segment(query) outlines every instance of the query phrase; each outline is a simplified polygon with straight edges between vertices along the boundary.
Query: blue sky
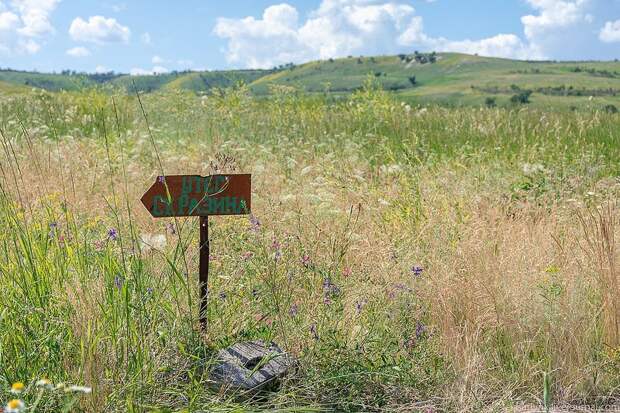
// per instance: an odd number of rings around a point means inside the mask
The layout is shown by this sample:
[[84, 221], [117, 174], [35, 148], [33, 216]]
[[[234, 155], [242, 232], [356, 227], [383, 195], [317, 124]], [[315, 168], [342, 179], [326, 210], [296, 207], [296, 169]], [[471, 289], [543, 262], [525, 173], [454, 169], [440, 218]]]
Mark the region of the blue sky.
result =
[[68, 69], [91, 72], [111, 70], [136, 74], [187, 69], [213, 69], [267, 67], [285, 63], [354, 55], [391, 54], [419, 50], [456, 51], [511, 58], [572, 60], [589, 59], [611, 60], [620, 57], [620, 0], [290, 0], [286, 1], [260, 0], [199, 1], [129, 0], [90, 1], [85, 0], [0, 0], [0, 66], [26, 70], [57, 71]]

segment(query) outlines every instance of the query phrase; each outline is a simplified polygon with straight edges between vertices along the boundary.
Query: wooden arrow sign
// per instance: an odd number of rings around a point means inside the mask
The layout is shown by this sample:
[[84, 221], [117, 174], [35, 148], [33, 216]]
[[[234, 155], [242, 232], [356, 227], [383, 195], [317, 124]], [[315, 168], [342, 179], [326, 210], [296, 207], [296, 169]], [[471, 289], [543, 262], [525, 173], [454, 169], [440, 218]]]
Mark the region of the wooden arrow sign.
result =
[[251, 210], [251, 174], [231, 174], [227, 175], [213, 175], [204, 177], [196, 175], [183, 175], [159, 176], [156, 181], [142, 197], [141, 201], [153, 217], [196, 216], [223, 215], [236, 215], [249, 214]]
[[186, 216], [200, 216], [199, 232], [200, 236], [199, 253], [199, 267], [200, 301], [199, 313], [201, 325], [204, 329], [207, 323], [207, 312], [209, 257], [208, 215], [236, 215], [249, 214], [251, 210], [251, 174], [220, 174], [203, 177], [196, 175], [182, 175], [160, 176], [140, 199], [152, 216], [156, 218]]

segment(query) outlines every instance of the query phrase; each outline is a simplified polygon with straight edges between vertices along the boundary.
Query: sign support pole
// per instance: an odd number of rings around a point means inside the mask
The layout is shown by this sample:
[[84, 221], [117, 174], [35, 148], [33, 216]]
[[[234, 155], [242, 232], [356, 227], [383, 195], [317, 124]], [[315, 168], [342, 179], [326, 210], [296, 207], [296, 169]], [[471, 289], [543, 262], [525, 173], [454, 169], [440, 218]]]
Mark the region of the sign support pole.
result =
[[199, 266], [200, 299], [199, 314], [201, 326], [203, 330], [206, 330], [208, 318], [207, 315], [208, 287], [209, 257], [209, 245], [208, 222], [208, 216], [200, 216], [199, 220], [200, 222], [200, 231]]

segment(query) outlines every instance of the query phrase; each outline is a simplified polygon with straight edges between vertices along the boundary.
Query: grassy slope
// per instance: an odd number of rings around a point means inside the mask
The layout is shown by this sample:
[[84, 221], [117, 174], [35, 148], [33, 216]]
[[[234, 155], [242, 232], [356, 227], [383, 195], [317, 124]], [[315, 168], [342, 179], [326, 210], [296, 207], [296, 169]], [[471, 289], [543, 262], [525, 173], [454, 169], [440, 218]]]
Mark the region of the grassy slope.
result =
[[[522, 89], [531, 89], [535, 91], [531, 98], [532, 106], [543, 107], [553, 106], [558, 107], [601, 107], [608, 104], [620, 105], [620, 92], [615, 97], [606, 92], [592, 102], [588, 97], [597, 90], [611, 90], [620, 91], [620, 62], [531, 62], [448, 53], [440, 53], [436, 64], [407, 63], [397, 56], [357, 57], [312, 62], [275, 72], [260, 70], [250, 70], [172, 73], [153, 76], [121, 76], [106, 83], [128, 89], [134, 81], [140, 90], [148, 92], [158, 90], [189, 90], [202, 93], [215, 87], [229, 87], [241, 81], [250, 84], [252, 90], [259, 95], [269, 94], [270, 85], [285, 85], [309, 92], [322, 92], [328, 89], [334, 93], [349, 93], [361, 87], [369, 75], [382, 84], [385, 89], [393, 90], [406, 100], [417, 103], [433, 102], [452, 105], [483, 105], [487, 97], [494, 97], [499, 105], [509, 105], [511, 96], [516, 92], [509, 87], [515, 84]], [[50, 90], [75, 90], [84, 86], [92, 86], [97, 83], [87, 77], [7, 71], [0, 71], [0, 80], [10, 83], [41, 87]], [[537, 93], [538, 88], [558, 87], [563, 85], [581, 91], [581, 96], [561, 96]], [[408, 79], [413, 76], [417, 79], [415, 87]], [[595, 73], [588, 73], [587, 69], [595, 69]]]
[[[614, 89], [620, 91], [620, 62], [568, 62], [562, 63], [540, 62], [530, 62], [448, 53], [441, 53], [436, 64], [407, 64], [395, 55], [372, 58], [350, 58], [309, 63], [259, 79], [250, 86], [258, 94], [267, 93], [270, 84], [288, 85], [312, 92], [324, 91], [328, 84], [330, 90], [336, 92], [348, 92], [360, 87], [370, 73], [387, 89], [392, 89], [411, 101], [458, 104], [482, 104], [487, 96], [495, 96], [499, 104], [507, 103], [515, 91], [506, 90], [498, 94], [489, 93], [479, 89], [495, 87], [508, 90], [513, 83], [523, 89], [532, 89], [562, 86], [586, 89], [585, 96], [553, 96], [534, 93], [531, 99], [535, 106], [545, 106], [549, 104], [564, 106], [587, 104], [589, 95], [587, 91], [593, 89]], [[616, 96], [605, 96], [597, 97], [598, 104], [620, 103], [620, 93]], [[576, 67], [611, 72], [614, 77], [603, 77], [600, 73], [572, 72]], [[414, 88], [409, 81], [409, 76], [415, 76], [417, 84]]]

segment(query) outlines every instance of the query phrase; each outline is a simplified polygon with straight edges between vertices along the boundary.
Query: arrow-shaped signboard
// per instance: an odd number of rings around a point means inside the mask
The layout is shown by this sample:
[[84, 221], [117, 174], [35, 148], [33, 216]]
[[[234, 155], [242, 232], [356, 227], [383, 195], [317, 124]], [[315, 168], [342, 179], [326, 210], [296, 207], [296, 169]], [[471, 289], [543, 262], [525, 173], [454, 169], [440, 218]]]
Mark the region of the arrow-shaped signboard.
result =
[[200, 216], [200, 238], [199, 271], [200, 293], [201, 298], [199, 311], [201, 324], [205, 328], [207, 320], [206, 311], [208, 291], [207, 287], [209, 258], [208, 215], [236, 215], [249, 214], [251, 210], [251, 174], [221, 174], [203, 177], [196, 175], [182, 175], [160, 176], [142, 197], [141, 201], [154, 218], [189, 216]]
[[251, 205], [251, 174], [231, 174], [229, 175], [213, 175], [204, 177], [196, 175], [183, 175], [161, 176], [157, 178], [155, 182], [143, 196], [141, 201], [153, 217], [160, 218], [164, 217], [185, 216], [232, 215], [250, 214]]

